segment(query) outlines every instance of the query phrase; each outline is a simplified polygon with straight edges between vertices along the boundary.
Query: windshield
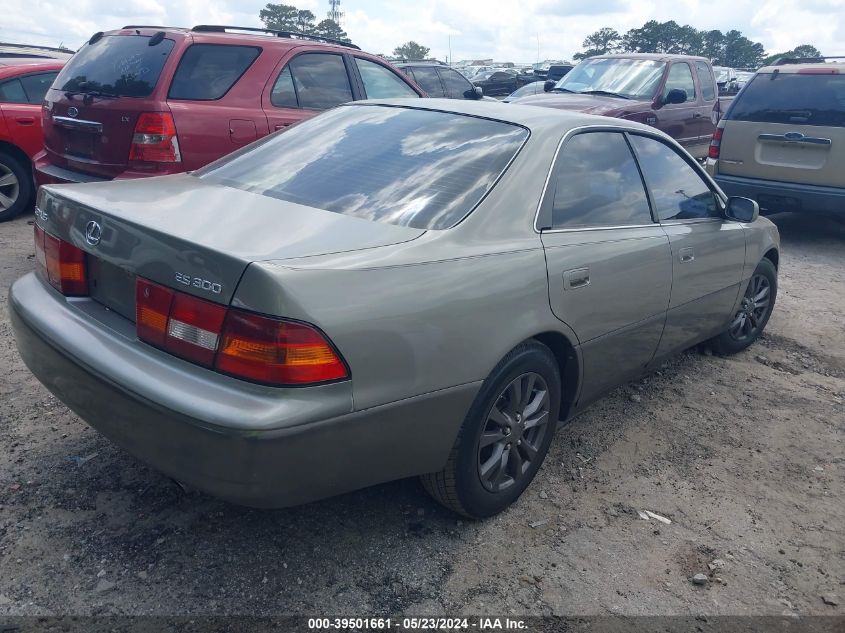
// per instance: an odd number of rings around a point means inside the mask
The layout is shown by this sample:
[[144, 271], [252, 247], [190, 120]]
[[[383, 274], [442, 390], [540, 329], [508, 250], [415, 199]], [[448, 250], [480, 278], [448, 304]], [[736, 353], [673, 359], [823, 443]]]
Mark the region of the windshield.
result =
[[665, 63], [649, 60], [615, 58], [599, 58], [584, 60], [562, 78], [554, 88], [561, 89], [577, 93], [598, 92], [617, 94], [634, 99], [649, 100], [653, 98], [665, 68]]
[[368, 220], [423, 229], [444, 229], [453, 226], [470, 213], [493, 186], [528, 137], [528, 130], [512, 124], [450, 113], [387, 106], [349, 105], [326, 112], [195, 174], [202, 178], [269, 197]]
[[154, 89], [166, 61], [174, 46], [174, 40], [163, 39], [150, 47], [151, 37], [133, 35], [129, 36], [103, 36], [92, 44], [87, 44], [74, 55], [56, 78], [52, 88], [68, 92], [99, 93], [114, 96], [143, 97], [150, 95]]

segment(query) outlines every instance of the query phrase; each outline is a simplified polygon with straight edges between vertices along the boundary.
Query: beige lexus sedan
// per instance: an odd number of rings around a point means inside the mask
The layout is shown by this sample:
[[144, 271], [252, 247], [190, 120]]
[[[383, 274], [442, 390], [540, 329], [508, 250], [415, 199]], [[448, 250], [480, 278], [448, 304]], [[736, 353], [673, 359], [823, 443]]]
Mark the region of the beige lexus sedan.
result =
[[355, 102], [327, 112], [192, 173], [145, 179], [42, 187], [36, 207], [36, 269], [11, 287], [9, 308], [20, 354], [35, 375], [82, 418], [126, 450], [176, 479], [231, 501], [265, 508], [296, 504], [398, 478], [420, 476], [433, 497], [462, 515], [481, 518], [500, 512], [521, 495], [540, 468], [558, 426], [615, 386], [648, 371], [670, 355], [703, 342], [724, 354], [742, 351], [764, 331], [777, 294], [778, 232], [749, 199], [727, 198], [689, 155], [667, 136], [644, 125], [536, 107], [453, 100]]

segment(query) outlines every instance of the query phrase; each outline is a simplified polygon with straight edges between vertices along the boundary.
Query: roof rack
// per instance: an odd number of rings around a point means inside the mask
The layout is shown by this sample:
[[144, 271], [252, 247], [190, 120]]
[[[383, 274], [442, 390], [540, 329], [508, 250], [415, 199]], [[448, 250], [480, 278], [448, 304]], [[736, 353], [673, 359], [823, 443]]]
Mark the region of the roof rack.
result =
[[789, 64], [810, 63], [825, 63], [825, 60], [832, 59], [845, 59], [845, 56], [820, 56], [818, 57], [801, 58], [785, 57], [778, 58], [772, 65], [777, 66]]
[[127, 25], [122, 27], [122, 29], [148, 29], [171, 30], [188, 30], [183, 27], [170, 27], [158, 25]]
[[360, 50], [360, 47], [351, 43], [331, 38], [310, 34], [293, 31], [284, 31], [266, 28], [248, 27], [225, 25], [197, 25], [190, 30], [194, 32], [219, 33], [225, 33], [231, 31], [243, 31], [270, 34], [282, 38], [299, 39], [332, 44]]
[[17, 43], [0, 42], [0, 46], [7, 48], [33, 49], [73, 54], [74, 50], [64, 47], [54, 47], [38, 45], [21, 44]]
[[436, 59], [410, 59], [389, 57], [385, 58], [392, 63], [433, 63], [441, 65], [447, 65], [446, 63], [440, 60]]

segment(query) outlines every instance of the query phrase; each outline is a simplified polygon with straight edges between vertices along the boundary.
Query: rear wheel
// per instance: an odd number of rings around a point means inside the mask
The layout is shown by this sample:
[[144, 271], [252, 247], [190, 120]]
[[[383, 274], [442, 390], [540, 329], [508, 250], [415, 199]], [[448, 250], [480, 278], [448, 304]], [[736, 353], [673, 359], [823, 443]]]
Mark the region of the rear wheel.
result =
[[764, 258], [758, 265], [749, 282], [743, 297], [738, 311], [732, 320], [726, 331], [711, 341], [712, 348], [717, 353], [723, 355], [734, 354], [747, 348], [761, 335], [770, 317], [774, 307], [777, 293], [777, 271], [773, 263], [768, 259]]
[[33, 188], [30, 171], [27, 165], [22, 164], [21, 160], [8, 152], [0, 151], [0, 221], [8, 220], [18, 215], [27, 208], [31, 200]]
[[422, 476], [422, 484], [436, 500], [456, 512], [472, 518], [488, 517], [501, 512], [518, 498], [531, 482], [545, 457], [554, 434], [561, 401], [561, 380], [556, 360], [550, 350], [538, 342], [532, 341], [519, 345], [503, 359], [484, 382], [462, 426], [446, 465], [442, 471]]

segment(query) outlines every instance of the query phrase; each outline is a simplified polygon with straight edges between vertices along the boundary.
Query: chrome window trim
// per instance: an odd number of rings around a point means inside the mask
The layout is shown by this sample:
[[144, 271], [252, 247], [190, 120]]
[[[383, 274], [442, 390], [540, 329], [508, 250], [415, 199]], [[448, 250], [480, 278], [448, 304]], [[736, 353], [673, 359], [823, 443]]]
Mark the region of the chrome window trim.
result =
[[592, 231], [601, 231], [625, 229], [659, 228], [661, 224], [654, 222], [647, 224], [613, 225], [588, 226], [554, 229], [544, 229], [539, 233], [544, 234], [577, 232]]

